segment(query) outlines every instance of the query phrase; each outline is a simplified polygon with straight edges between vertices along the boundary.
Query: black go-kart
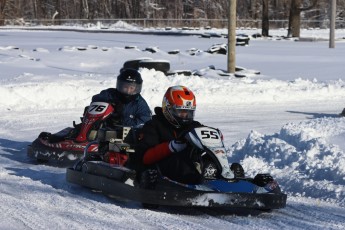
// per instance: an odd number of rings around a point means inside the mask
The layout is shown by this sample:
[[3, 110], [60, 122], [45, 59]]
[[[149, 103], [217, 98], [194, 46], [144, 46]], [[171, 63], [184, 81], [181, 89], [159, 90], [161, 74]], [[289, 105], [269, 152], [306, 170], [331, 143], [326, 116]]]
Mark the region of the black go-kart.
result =
[[[100, 191], [110, 196], [140, 202], [147, 207], [170, 206], [205, 207], [211, 207], [216, 208], [221, 207], [254, 209], [267, 210], [284, 208], [286, 205], [287, 195], [282, 192], [277, 182], [268, 174], [258, 174], [253, 178], [246, 177], [241, 173], [235, 177], [233, 171], [229, 165], [221, 131], [215, 128], [204, 126], [190, 130], [185, 136], [190, 150], [190, 156], [195, 161], [195, 165], [203, 177], [203, 182], [199, 184], [184, 184], [173, 180], [161, 174], [159, 169], [144, 171], [140, 177], [135, 170], [125, 165], [135, 152], [133, 148], [118, 137], [116, 131], [106, 130], [99, 132], [98, 142], [103, 144], [105, 152], [96, 154], [88, 154], [87, 149], [92, 143], [85, 147], [85, 157], [77, 162], [73, 167], [67, 169], [66, 177], [68, 182]], [[154, 172], [158, 175], [153, 176]]]

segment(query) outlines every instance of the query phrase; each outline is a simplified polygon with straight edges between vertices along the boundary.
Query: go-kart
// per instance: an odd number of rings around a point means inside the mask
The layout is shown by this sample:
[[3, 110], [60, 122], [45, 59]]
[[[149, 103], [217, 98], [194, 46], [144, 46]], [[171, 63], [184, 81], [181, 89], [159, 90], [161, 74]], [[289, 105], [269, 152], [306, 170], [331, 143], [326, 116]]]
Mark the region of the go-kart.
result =
[[[203, 179], [200, 184], [186, 184], [175, 181], [161, 174], [159, 168], [155, 170], [147, 170], [139, 174], [134, 167], [129, 167], [128, 163], [135, 152], [132, 147], [124, 142], [122, 138], [118, 138], [115, 131], [105, 129], [99, 132], [97, 141], [102, 147], [103, 151], [93, 154], [88, 154], [88, 149], [92, 144], [84, 148], [84, 158], [80, 159], [73, 167], [67, 168], [66, 178], [68, 182], [102, 192], [113, 197], [140, 202], [146, 207], [169, 206], [212, 207], [224, 207], [257, 209], [266, 210], [284, 208], [286, 205], [287, 195], [282, 192], [277, 182], [268, 174], [258, 174], [253, 178], [242, 176], [234, 178], [234, 173], [229, 165], [221, 131], [215, 128], [203, 126], [190, 130], [184, 137], [189, 147], [189, 153]], [[152, 176], [154, 171], [157, 176]]]
[[[53, 134], [49, 132], [41, 132], [36, 140], [35, 140], [27, 147], [27, 155], [31, 158], [36, 159], [41, 162], [53, 161], [62, 162], [72, 165], [77, 160], [83, 157], [85, 147], [91, 142], [94, 143], [88, 147], [88, 152], [93, 153], [98, 152], [98, 143], [94, 142], [98, 134], [98, 130], [104, 126], [107, 119], [111, 117], [114, 112], [114, 108], [111, 104], [103, 102], [93, 102], [85, 109], [81, 124], [76, 125], [74, 122], [74, 127], [68, 127], [58, 132]], [[130, 127], [123, 129], [123, 135], [127, 135], [130, 130]]]

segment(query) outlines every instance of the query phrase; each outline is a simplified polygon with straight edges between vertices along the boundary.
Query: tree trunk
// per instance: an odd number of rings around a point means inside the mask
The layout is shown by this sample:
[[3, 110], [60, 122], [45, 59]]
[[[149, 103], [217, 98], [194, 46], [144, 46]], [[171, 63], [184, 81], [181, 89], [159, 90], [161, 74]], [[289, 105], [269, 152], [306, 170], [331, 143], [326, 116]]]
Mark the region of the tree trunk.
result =
[[0, 0], [0, 26], [4, 26], [5, 22], [5, 11], [4, 11], [6, 3], [6, 0]]
[[37, 19], [44, 19], [46, 17], [46, 13], [45, 8], [43, 2], [43, 0], [36, 0], [36, 2], [37, 16], [36, 14]]
[[301, 9], [300, 11], [301, 0], [291, 0], [291, 2], [289, 18], [288, 37], [299, 37], [300, 35], [300, 17]]
[[269, 4], [268, 6], [269, 0], [262, 0], [262, 36], [267, 37], [269, 36]]
[[301, 12], [304, 11], [309, 10], [316, 6], [318, 0], [313, 0], [310, 4], [309, 6], [303, 8], [301, 7], [302, 1], [303, 0], [291, 0], [290, 12], [289, 19], [288, 37], [300, 37], [300, 26]]
[[84, 18], [89, 19], [89, 9], [88, 0], [82, 0], [82, 10], [84, 17]]
[[[54, 24], [59, 25], [62, 23], [60, 22], [61, 16], [61, 5], [60, 0], [55, 0], [55, 12], [54, 12], [52, 20], [54, 21]], [[56, 20], [58, 21], [55, 21]]]

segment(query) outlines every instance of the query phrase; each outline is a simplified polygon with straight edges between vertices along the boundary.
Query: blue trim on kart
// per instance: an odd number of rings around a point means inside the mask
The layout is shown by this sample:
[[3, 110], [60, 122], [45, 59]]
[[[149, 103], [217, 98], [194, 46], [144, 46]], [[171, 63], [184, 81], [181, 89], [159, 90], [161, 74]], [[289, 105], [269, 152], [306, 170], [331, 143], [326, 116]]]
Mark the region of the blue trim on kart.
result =
[[229, 182], [222, 180], [210, 180], [203, 184], [206, 186], [215, 191], [222, 192], [226, 192], [224, 193], [231, 192], [237, 192], [254, 193], [256, 189], [256, 185], [253, 184], [247, 181], [241, 180], [233, 182]]

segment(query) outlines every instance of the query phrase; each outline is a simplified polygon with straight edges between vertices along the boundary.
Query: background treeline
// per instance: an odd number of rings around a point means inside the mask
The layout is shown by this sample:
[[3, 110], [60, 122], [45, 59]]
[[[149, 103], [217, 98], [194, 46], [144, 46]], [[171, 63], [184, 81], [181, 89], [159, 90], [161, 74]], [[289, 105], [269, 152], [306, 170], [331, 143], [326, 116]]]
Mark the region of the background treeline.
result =
[[[226, 19], [228, 14], [228, 0], [126, 0], [0, 0], [0, 25], [19, 19], [32, 21], [34, 19], [44, 21], [44, 19], [50, 20], [54, 19], [55, 22], [63, 22], [67, 19], [84, 19], [88, 20], [105, 19], [175, 19], [175, 23], [183, 23], [183, 20], [191, 19], [196, 20], [207, 20]], [[264, 21], [289, 20], [289, 29], [292, 30], [297, 26], [292, 24], [294, 20], [298, 21], [306, 19], [321, 23], [329, 18], [331, 0], [237, 0], [237, 12], [238, 20], [264, 20], [261, 25], [265, 26]], [[345, 0], [337, 0], [337, 20], [344, 20], [345, 14]], [[218, 24], [214, 22], [212, 26], [220, 27], [225, 25], [221, 23]]]

